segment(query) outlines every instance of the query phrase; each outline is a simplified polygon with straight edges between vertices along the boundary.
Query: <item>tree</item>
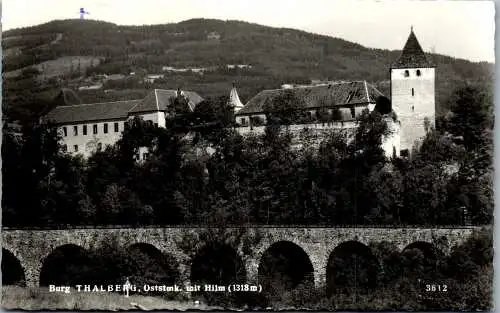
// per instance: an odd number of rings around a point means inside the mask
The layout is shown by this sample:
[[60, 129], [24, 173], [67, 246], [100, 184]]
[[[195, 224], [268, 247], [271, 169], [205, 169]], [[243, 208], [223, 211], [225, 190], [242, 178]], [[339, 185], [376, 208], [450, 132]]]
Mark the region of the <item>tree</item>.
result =
[[227, 95], [219, 98], [211, 99], [210, 98], [203, 101], [196, 106], [193, 113], [190, 118], [193, 125], [192, 129], [198, 133], [203, 138], [214, 144], [218, 144], [228, 133], [227, 129], [234, 125], [234, 109], [229, 104]]
[[491, 129], [493, 124], [492, 114], [492, 97], [491, 90], [477, 86], [466, 86], [455, 91], [449, 101], [451, 109], [453, 114], [450, 121], [449, 131], [456, 136], [460, 136], [463, 140], [463, 144], [467, 151], [478, 150], [489, 142], [487, 142], [488, 137], [485, 134], [485, 130]]
[[266, 113], [266, 119], [268, 124], [289, 125], [302, 123], [307, 119], [307, 115], [305, 111], [305, 103], [303, 99], [298, 97], [292, 90], [285, 90], [284, 92], [280, 93], [273, 98], [269, 98], [264, 105], [264, 110]]

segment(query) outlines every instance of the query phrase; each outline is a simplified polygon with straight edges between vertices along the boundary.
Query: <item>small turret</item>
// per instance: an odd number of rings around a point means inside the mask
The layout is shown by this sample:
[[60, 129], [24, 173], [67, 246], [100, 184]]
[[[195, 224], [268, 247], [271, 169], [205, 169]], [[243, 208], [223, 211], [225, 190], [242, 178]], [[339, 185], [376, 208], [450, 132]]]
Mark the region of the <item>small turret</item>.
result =
[[242, 109], [244, 106], [240, 100], [239, 96], [238, 95], [235, 82], [233, 82], [233, 86], [230, 93], [229, 100], [229, 105], [233, 107], [235, 113]]

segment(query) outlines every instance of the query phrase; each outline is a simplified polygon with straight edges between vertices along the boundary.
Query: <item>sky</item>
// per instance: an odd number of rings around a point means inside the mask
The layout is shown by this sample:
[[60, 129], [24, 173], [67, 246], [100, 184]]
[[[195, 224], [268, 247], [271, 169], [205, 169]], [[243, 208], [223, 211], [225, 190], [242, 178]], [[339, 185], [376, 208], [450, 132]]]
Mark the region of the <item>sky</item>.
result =
[[494, 1], [462, 1], [440, 0], [433, 1], [405, 0], [236, 0], [145, 0], [138, 1], [107, 0], [2, 0], [2, 30], [41, 24], [56, 19], [79, 18], [79, 10], [82, 6], [89, 14], [86, 18], [105, 21], [123, 25], [163, 24], [177, 22], [193, 18], [210, 18], [226, 20], [240, 20], [269, 26], [293, 28], [340, 38], [358, 43], [368, 47], [395, 50], [402, 49], [412, 26], [424, 50], [470, 60], [494, 62], [495, 6]]

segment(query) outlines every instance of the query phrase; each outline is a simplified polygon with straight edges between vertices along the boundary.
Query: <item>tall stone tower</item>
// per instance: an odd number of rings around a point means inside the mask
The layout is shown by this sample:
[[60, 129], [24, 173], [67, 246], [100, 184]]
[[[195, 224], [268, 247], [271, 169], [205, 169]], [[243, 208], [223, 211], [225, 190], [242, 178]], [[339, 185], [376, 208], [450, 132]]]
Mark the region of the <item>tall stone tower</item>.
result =
[[426, 126], [435, 126], [435, 67], [428, 59], [421, 47], [413, 31], [412, 27], [409, 37], [398, 60], [391, 67], [391, 98], [393, 110], [395, 111], [401, 124], [400, 143], [401, 154], [403, 155], [411, 152], [416, 141], [424, 137], [426, 133]]

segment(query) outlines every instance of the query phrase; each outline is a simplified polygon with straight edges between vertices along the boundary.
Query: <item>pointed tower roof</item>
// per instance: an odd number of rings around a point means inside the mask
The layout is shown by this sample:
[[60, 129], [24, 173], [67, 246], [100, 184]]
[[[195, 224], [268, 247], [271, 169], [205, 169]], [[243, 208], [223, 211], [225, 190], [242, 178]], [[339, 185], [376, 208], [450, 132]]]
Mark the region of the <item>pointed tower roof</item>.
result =
[[234, 108], [235, 112], [237, 112], [244, 107], [244, 106], [240, 100], [239, 98], [235, 84], [234, 82], [230, 93], [229, 100], [229, 104]]
[[412, 26], [410, 34], [406, 43], [399, 58], [392, 66], [392, 68], [412, 68], [423, 67], [421, 68], [430, 67], [434, 67], [427, 57], [418, 41], [413, 31], [413, 27]]

